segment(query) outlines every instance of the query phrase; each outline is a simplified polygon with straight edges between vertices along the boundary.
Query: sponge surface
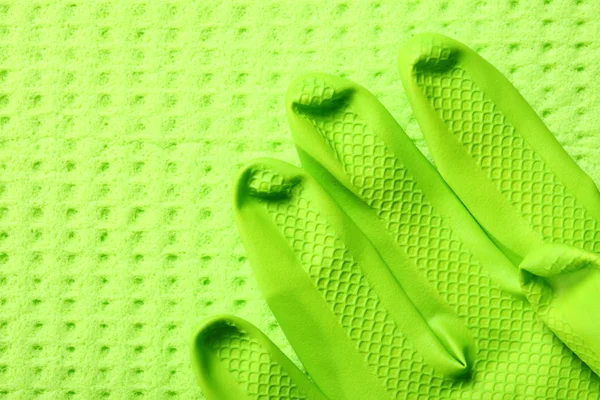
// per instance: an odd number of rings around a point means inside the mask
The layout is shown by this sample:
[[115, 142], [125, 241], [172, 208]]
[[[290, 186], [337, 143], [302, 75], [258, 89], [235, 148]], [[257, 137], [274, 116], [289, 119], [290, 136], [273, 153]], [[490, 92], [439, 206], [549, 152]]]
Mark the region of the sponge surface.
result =
[[[401, 88], [396, 63], [399, 47], [417, 32], [432, 31], [451, 36], [471, 47], [498, 68], [521, 92], [572, 157], [596, 183], [600, 182], [599, 148], [600, 44], [599, 3], [589, 0], [507, 1], [501, 5], [480, 1], [301, 1], [248, 1], [214, 2], [183, 0], [153, 1], [35, 1], [0, 0], [0, 399], [201, 399], [189, 362], [189, 337], [198, 321], [212, 314], [233, 313], [250, 320], [295, 359], [259, 292], [233, 221], [230, 184], [238, 168], [252, 157], [271, 156], [299, 165], [285, 117], [285, 91], [291, 80], [311, 69], [350, 78], [373, 91], [423, 151], [425, 145]], [[535, 390], [535, 382], [516, 382], [524, 388]]]

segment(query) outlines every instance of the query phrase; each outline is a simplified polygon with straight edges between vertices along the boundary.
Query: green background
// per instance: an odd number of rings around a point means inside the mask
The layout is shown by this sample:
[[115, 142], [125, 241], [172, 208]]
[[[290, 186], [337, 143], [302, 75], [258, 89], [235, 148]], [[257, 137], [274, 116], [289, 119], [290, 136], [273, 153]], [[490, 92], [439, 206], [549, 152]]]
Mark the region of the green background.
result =
[[341, 75], [366, 86], [382, 101], [423, 151], [424, 143], [399, 82], [396, 66], [397, 49], [412, 35], [426, 31], [448, 34], [478, 51], [513, 82], [579, 164], [596, 182], [600, 182], [599, 100], [600, 96], [600, 4], [594, 0], [448, 1], [121, 1], [0, 1], [0, 399], [137, 399], [200, 398], [189, 363], [189, 340], [193, 327], [207, 315], [225, 312], [245, 317], [266, 332], [289, 355], [293, 355], [259, 292], [234, 226], [230, 201], [231, 181], [240, 164], [257, 156], [272, 156], [298, 165], [284, 114], [284, 93], [289, 82], [303, 72], [316, 70]]

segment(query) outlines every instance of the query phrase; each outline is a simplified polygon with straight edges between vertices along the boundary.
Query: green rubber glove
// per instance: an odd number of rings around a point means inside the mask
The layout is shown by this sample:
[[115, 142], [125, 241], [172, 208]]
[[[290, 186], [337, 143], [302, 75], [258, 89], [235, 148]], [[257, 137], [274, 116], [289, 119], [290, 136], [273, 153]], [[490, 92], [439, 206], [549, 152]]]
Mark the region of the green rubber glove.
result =
[[533, 308], [562, 341], [581, 357], [596, 373], [600, 374], [600, 264], [598, 256], [589, 252], [600, 252], [600, 193], [592, 180], [578, 167], [519, 93], [502, 74], [468, 47], [442, 35], [424, 34], [415, 37], [404, 46], [399, 57], [399, 66], [403, 85], [440, 173], [492, 239], [520, 267], [522, 288]]
[[[425, 280], [410, 271], [399, 272], [412, 278], [406, 293], [369, 240], [320, 186], [305, 171], [281, 161], [261, 158], [252, 162], [243, 168], [237, 180], [235, 198], [236, 215], [241, 234], [261, 289], [288, 339], [313, 379], [329, 399], [401, 398], [408, 390], [409, 380], [402, 381], [404, 374], [415, 373], [426, 382], [439, 380], [441, 376], [460, 377], [469, 374], [474, 355], [472, 337], [456, 317], [427, 286]], [[206, 393], [216, 399], [240, 399], [240, 393], [248, 393], [249, 398], [259, 398], [278, 390], [265, 387], [260, 392], [260, 376], [246, 360], [250, 350], [232, 359], [231, 350], [220, 350], [232, 341], [227, 336], [252, 337], [244, 346], [249, 349], [252, 342], [259, 343], [270, 360], [289, 376], [297, 376], [297, 370], [256, 330], [245, 326], [240, 335], [239, 320], [235, 324], [209, 321], [199, 328], [194, 341], [194, 357], [200, 383]], [[318, 391], [308, 382], [294, 382], [299, 398]], [[395, 262], [409, 267], [408, 261], [397, 255], [392, 255]], [[236, 391], [231, 391], [231, 381], [237, 382]], [[435, 375], [423, 358], [439, 372]], [[247, 364], [234, 370], [231, 365]], [[415, 347], [421, 351], [422, 356], [415, 353]], [[279, 373], [272, 379], [280, 381]]]
[[325, 400], [326, 398], [312, 382], [261, 332], [253, 325], [238, 317], [227, 315], [213, 317], [203, 322], [195, 332], [192, 347], [192, 358], [195, 371], [204, 395], [209, 399], [230, 400], [255, 399], [275, 399], [279, 400], [306, 399]]
[[[367, 90], [347, 80], [323, 74], [310, 74], [295, 81], [288, 91], [287, 104], [289, 120], [304, 170], [272, 159], [255, 160], [244, 167], [237, 178], [234, 204], [238, 227], [261, 290], [312, 381], [297, 379], [298, 371], [265, 337], [249, 324], [226, 318], [204, 324], [194, 338], [193, 352], [200, 384], [210, 399], [320, 398], [321, 394], [330, 399], [540, 398], [599, 398], [600, 379], [541, 322], [521, 294], [519, 269], [495, 246], [459, 200], [380, 103]], [[297, 389], [287, 398], [276, 393], [290, 393], [290, 381]], [[251, 362], [258, 357], [264, 362]]]

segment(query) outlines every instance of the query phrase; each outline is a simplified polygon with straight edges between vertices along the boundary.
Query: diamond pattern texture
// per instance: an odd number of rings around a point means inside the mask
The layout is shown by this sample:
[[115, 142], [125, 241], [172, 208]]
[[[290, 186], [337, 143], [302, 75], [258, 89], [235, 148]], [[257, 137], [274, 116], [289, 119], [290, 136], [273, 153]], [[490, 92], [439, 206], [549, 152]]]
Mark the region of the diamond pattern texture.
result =
[[[569, 351], [537, 317], [527, 304], [504, 293], [486, 276], [478, 261], [460, 242], [449, 226], [436, 212], [406, 168], [362, 120], [348, 102], [337, 108], [315, 109], [303, 114], [321, 134], [331, 148], [363, 200], [371, 206], [393, 236], [405, 251], [406, 255], [463, 319], [475, 337], [479, 352], [473, 380], [446, 386], [446, 381], [430, 395], [409, 391], [404, 394], [416, 398], [436, 398], [442, 392], [442, 398], [523, 398], [598, 398], [600, 391], [600, 381], [573, 353]], [[327, 86], [322, 82], [316, 82], [314, 87], [321, 88]], [[536, 382], [529, 386], [524, 382]]]
[[[538, 157], [491, 100], [476, 85], [462, 68], [456, 67], [448, 69], [434, 70], [419, 68], [417, 63], [415, 70], [417, 81], [437, 112], [475, 161], [494, 183], [502, 195], [510, 201], [527, 222], [547, 242], [564, 243], [595, 252], [600, 251], [600, 228], [595, 220], [587, 215], [586, 211], [558, 180], [539, 156]], [[435, 54], [440, 52], [433, 46], [431, 52]]]
[[241, 389], [253, 399], [260, 400], [305, 400], [306, 398], [279, 364], [271, 358], [269, 354], [258, 342], [237, 326], [222, 323], [213, 327], [211, 331], [206, 334], [206, 343], [222, 362], [225, 367], [231, 374], [234, 380], [239, 384]]
[[268, 169], [254, 169], [249, 172], [249, 178], [247, 184], [250, 194], [257, 196], [259, 198], [270, 198], [285, 197], [291, 195], [291, 191], [294, 185], [290, 182], [286, 182], [282, 176]]
[[[268, 202], [267, 207], [275, 222], [297, 255], [298, 259], [348, 335], [371, 369], [390, 394], [390, 398], [403, 399], [407, 393], [435, 393], [441, 380], [433, 375], [431, 368], [423, 364], [422, 360], [406, 342], [369, 283], [354, 260], [351, 252], [337, 236], [325, 219], [303, 194], [303, 186], [295, 185], [289, 200]], [[269, 175], [275, 189], [280, 186], [281, 178], [277, 173], [258, 172], [264, 183]]]
[[536, 271], [542, 269], [544, 273], [536, 272], [540, 276], [528, 275], [528, 280], [522, 287], [532, 307], [551, 329], [574, 351], [593, 369], [600, 370], [600, 355], [576, 334], [573, 328], [562, 319], [555, 319], [554, 314], [560, 315], [561, 311], [556, 309], [553, 301], [557, 294], [554, 288], [542, 276], [557, 277], [561, 274], [567, 275], [582, 268], [597, 268], [600, 264], [600, 258], [594, 253], [583, 253], [578, 249], [570, 247], [561, 249], [560, 253], [553, 251], [546, 253], [535, 261]]

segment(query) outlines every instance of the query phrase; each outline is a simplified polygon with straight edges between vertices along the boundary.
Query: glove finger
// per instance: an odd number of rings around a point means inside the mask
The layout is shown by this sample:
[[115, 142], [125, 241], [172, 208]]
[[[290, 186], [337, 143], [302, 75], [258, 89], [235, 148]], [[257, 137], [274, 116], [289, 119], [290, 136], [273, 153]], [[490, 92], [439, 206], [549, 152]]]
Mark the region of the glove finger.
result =
[[563, 243], [591, 251], [600, 252], [600, 194], [592, 181], [571, 159], [520, 94], [500, 72], [469, 48], [456, 41], [441, 35], [423, 34], [414, 37], [402, 48], [399, 59], [399, 67], [402, 81], [429, 148], [441, 174], [482, 226], [504, 251], [518, 264], [529, 251], [536, 248], [543, 242]]
[[[303, 167], [330, 193], [380, 250], [409, 295], [418, 304], [421, 297], [419, 286], [409, 285], [427, 264], [432, 269], [440, 268], [439, 263], [456, 262], [452, 257], [458, 257], [464, 246], [483, 264], [482, 274], [489, 275], [508, 293], [520, 293], [517, 269], [491, 242], [431, 165], [380, 102], [363, 87], [345, 79], [325, 74], [312, 73], [301, 77], [291, 84], [287, 96], [287, 112], [294, 139]], [[410, 261], [408, 269], [394, 259], [395, 254], [402, 254]]]
[[[312, 74], [293, 83], [288, 91], [287, 108], [290, 123], [303, 167], [315, 177], [374, 244], [400, 282], [411, 282], [401, 277], [411, 267], [417, 268], [463, 320], [474, 336], [480, 353], [475, 366], [473, 379], [449, 386], [441, 383], [443, 396], [435, 385], [423, 398], [491, 398], [499, 396], [513, 398], [585, 398], [598, 392], [600, 382], [576, 356], [557, 341], [554, 335], [535, 315], [527, 304], [509, 293], [520, 292], [517, 269], [488, 238], [439, 175], [416, 148], [381, 104], [365, 89], [346, 80], [322, 74]], [[393, 261], [399, 254], [411, 261], [412, 265]], [[421, 395], [410, 392], [416, 398]]]
[[249, 322], [234, 316], [225, 315], [213, 317], [203, 322], [194, 335], [192, 346], [192, 364], [203, 393], [208, 400], [236, 400], [245, 399], [249, 400], [270, 399], [293, 400], [326, 400], [326, 398], [312, 382], [259, 330]]
[[258, 159], [243, 167], [237, 179], [235, 198], [236, 222], [260, 288], [284, 332], [309, 374], [328, 397], [337, 399], [402, 398], [416, 381], [429, 385], [437, 378], [430, 366], [424, 364], [423, 359], [439, 373], [454, 377], [467, 374], [471, 367], [474, 352], [470, 335], [446, 309], [440, 308], [431, 320], [425, 320], [386, 266], [372, 244], [322, 188], [303, 170], [281, 161], [270, 159]]
[[600, 375], [600, 308], [600, 258], [597, 254], [588, 252], [569, 246], [554, 244], [547, 244], [529, 253], [520, 266], [522, 287], [533, 308], [553, 332], [594, 371]]

